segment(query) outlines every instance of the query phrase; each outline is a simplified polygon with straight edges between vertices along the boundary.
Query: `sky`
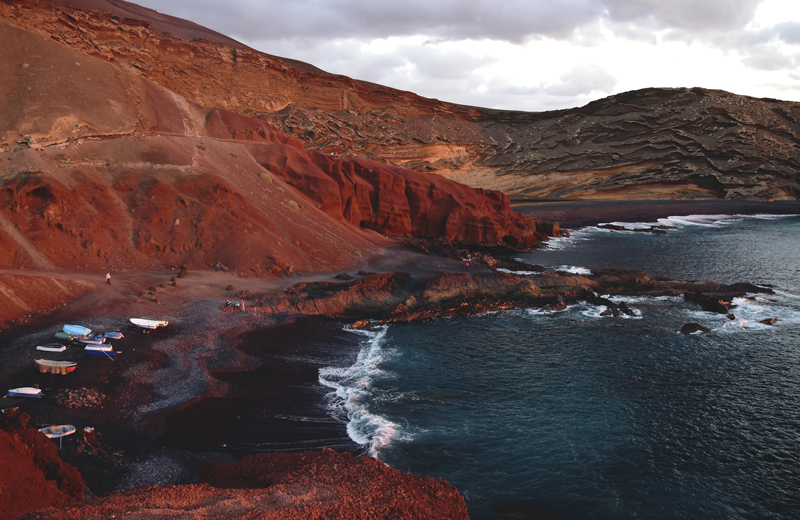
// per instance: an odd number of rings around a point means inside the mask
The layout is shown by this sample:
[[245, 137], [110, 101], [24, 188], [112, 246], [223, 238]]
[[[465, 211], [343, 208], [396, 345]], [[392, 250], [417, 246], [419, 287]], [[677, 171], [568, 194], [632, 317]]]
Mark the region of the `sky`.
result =
[[466, 105], [510, 110], [539, 111], [577, 107], [608, 95], [648, 87], [700, 87], [725, 90], [736, 94], [800, 101], [800, 0], [403, 0], [150, 0], [132, 0], [138, 4], [203, 25], [265, 53], [304, 61], [328, 72], [377, 83], [432, 98]]

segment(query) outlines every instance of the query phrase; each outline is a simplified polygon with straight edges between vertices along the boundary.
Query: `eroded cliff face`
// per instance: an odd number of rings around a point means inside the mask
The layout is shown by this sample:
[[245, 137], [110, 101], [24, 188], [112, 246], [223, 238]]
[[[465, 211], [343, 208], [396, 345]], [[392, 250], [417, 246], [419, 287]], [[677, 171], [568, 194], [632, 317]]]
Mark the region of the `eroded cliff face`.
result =
[[[800, 103], [753, 98], [697, 88], [644, 90], [615, 95], [580, 108], [542, 113], [498, 111], [456, 105], [325, 72], [306, 64], [257, 52], [201, 27], [120, 1], [78, 0], [67, 2], [71, 6], [43, 10], [38, 3], [14, 0], [0, 6], [4, 18], [10, 23], [30, 28], [39, 34], [143, 76], [197, 104], [259, 117], [296, 136], [310, 149], [375, 160], [414, 170], [436, 173], [474, 187], [499, 190], [519, 198], [648, 199], [798, 199], [800, 195], [798, 143], [800, 139]], [[87, 9], [108, 11], [105, 15]]]
[[[14, 25], [40, 18], [67, 22], [66, 34], [79, 26], [70, 21], [81, 17], [43, 3], [2, 3], [0, 26], [0, 97], [4, 101], [0, 119], [0, 268], [73, 269], [146, 269], [176, 266], [205, 269], [218, 264], [245, 276], [287, 275], [297, 271], [324, 271], [354, 267], [376, 259], [390, 236], [446, 237], [459, 243], [529, 246], [545, 236], [536, 223], [513, 212], [505, 195], [473, 189], [434, 175], [410, 171], [366, 159], [336, 157], [305, 149], [301, 141], [259, 119], [199, 104], [215, 100], [201, 96], [186, 97], [117, 62], [87, 55], [84, 49], [67, 46], [34, 30], [48, 24]], [[156, 35], [137, 23], [116, 27], [110, 14], [96, 22], [113, 26], [118, 33]], [[131, 49], [96, 33], [97, 41], [126, 56]], [[162, 42], [139, 41], [138, 53], [149, 57], [151, 45], [162, 46]], [[196, 80], [199, 76], [168, 67], [160, 70]], [[96, 24], [91, 15], [82, 11], [82, 28]]]

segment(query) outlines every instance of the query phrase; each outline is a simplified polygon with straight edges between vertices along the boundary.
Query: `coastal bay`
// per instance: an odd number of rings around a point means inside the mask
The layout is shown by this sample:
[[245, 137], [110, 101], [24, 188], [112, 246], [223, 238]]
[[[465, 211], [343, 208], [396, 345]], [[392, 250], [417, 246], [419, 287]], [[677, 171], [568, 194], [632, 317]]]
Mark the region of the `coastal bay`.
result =
[[[203, 465], [208, 461], [233, 462], [247, 454], [262, 451], [331, 448], [365, 455], [368, 447], [354, 443], [348, 434], [346, 413], [332, 414], [323, 401], [328, 390], [318, 385], [319, 369], [328, 365], [347, 366], [356, 357], [358, 340], [342, 330], [343, 322], [322, 317], [309, 318], [271, 315], [255, 312], [223, 312], [225, 302], [244, 289], [251, 293], [284, 290], [303, 276], [268, 280], [241, 279], [223, 271], [189, 271], [172, 285], [173, 271], [114, 273], [111, 287], [103, 286], [101, 274], [74, 275], [97, 285], [96, 289], [44, 316], [34, 316], [3, 333], [3, 368], [0, 376], [10, 387], [37, 384], [52, 394], [63, 386], [93, 388], [108, 398], [101, 407], [66, 411], [47, 399], [19, 403], [39, 422], [70, 422], [96, 427], [108, 449], [107, 456], [93, 459], [65, 450], [65, 459], [81, 469], [90, 490], [98, 494], [149, 482], [176, 484], [197, 482]], [[122, 353], [113, 360], [81, 360], [79, 371], [64, 379], [33, 373], [33, 346], [46, 340], [66, 322], [88, 323], [99, 330], [124, 330], [126, 337], [115, 344]], [[401, 249], [388, 251], [374, 269], [403, 268], [422, 280], [443, 271], [463, 271], [462, 262]], [[126, 324], [128, 314], [154, 315], [170, 318], [170, 327], [144, 334]], [[314, 273], [305, 278], [309, 282], [335, 280], [334, 273]], [[487, 267], [472, 265], [469, 274], [491, 273]], [[153, 290], [157, 302], [139, 294]], [[639, 213], [630, 218], [641, 220]]]

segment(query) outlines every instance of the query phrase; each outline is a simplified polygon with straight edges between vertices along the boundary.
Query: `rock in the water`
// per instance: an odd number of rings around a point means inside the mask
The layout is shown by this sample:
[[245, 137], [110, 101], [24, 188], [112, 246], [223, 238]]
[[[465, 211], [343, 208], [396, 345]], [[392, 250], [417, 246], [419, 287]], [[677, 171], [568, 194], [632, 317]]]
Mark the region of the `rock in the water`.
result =
[[711, 331], [711, 329], [696, 323], [688, 323], [683, 325], [681, 329], [681, 333], [686, 334], [691, 334], [699, 332], [707, 333]]

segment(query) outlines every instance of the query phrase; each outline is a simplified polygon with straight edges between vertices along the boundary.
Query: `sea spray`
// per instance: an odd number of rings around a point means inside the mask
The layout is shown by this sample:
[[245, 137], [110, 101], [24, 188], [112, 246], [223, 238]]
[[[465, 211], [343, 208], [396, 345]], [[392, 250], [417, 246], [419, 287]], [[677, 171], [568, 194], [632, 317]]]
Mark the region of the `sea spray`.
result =
[[392, 374], [385, 372], [380, 365], [391, 353], [385, 349], [385, 341], [388, 325], [369, 330], [344, 328], [348, 331], [364, 336], [356, 361], [352, 365], [345, 367], [326, 367], [319, 370], [319, 383], [333, 390], [326, 397], [326, 402], [334, 414], [342, 412], [346, 415], [348, 436], [356, 443], [366, 446], [370, 455], [378, 459], [381, 450], [389, 447], [392, 441], [400, 435], [400, 426], [369, 410], [368, 402], [371, 397], [373, 384], [376, 379], [391, 379]]

